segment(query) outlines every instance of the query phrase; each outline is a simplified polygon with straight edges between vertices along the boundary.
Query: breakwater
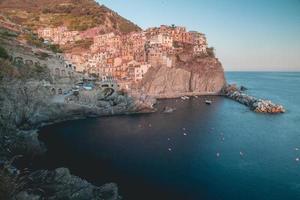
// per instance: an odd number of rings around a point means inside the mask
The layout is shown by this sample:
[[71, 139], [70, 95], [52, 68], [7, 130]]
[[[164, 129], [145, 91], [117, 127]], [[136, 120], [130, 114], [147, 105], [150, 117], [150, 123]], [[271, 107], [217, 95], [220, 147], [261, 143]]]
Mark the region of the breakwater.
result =
[[282, 105], [276, 104], [272, 102], [269, 100], [260, 99], [249, 95], [243, 91], [247, 89], [244, 87], [237, 87], [237, 85], [233, 84], [231, 85], [226, 85], [223, 89], [222, 94], [229, 98], [234, 100], [240, 103], [245, 105], [255, 112], [262, 113], [268, 113], [273, 114], [280, 113], [284, 113], [285, 111], [284, 107]]

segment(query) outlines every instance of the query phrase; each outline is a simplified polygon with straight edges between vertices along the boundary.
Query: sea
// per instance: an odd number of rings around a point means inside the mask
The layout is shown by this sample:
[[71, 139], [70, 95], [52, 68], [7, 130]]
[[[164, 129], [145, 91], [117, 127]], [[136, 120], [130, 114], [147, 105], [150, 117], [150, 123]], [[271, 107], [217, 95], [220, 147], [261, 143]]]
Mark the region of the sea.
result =
[[[189, 100], [174, 99], [168, 100], [160, 100], [157, 104], [158, 112], [150, 114], [125, 115], [87, 119], [60, 123], [40, 128], [40, 138], [45, 144], [48, 149], [47, 153], [32, 163], [32, 168], [39, 169], [53, 169], [61, 167], [66, 167], [70, 169], [71, 173], [99, 186], [105, 183], [113, 182], [117, 183], [120, 195], [126, 200], [217, 200], [300, 200], [300, 143], [300, 73], [284, 72], [226, 72], [227, 82], [245, 86], [248, 94], [261, 98], [269, 99], [275, 103], [281, 104], [287, 109], [285, 114], [262, 114], [253, 112], [247, 107], [227, 98], [216, 96], [208, 96], [194, 97]], [[177, 109], [172, 113], [164, 113], [163, 109], [167, 106]], [[205, 104], [205, 100], [213, 100], [211, 105]]]

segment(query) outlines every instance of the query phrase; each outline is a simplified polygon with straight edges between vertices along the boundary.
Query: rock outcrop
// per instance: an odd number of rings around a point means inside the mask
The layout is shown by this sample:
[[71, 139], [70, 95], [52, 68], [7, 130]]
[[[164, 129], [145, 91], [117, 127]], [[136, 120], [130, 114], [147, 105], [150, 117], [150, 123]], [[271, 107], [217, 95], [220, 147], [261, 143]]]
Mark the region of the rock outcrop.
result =
[[141, 84], [141, 88], [148, 94], [154, 96], [158, 98], [171, 98], [178, 97], [186, 95], [197, 95], [218, 94], [226, 83], [223, 69], [221, 64], [217, 58], [208, 56], [206, 57], [202, 57], [192, 56], [192, 54], [186, 55], [177, 55], [176, 61], [173, 67], [159, 66], [150, 68], [143, 79]]
[[255, 112], [262, 113], [275, 113], [273, 114], [280, 113], [284, 113], [285, 111], [284, 107], [281, 105], [275, 104], [268, 100], [259, 99], [255, 97], [251, 96], [250, 96], [245, 93], [235, 85], [226, 85], [228, 86], [224, 87], [222, 93], [227, 97], [247, 106], [252, 110]]
[[93, 200], [117, 200], [121, 199], [118, 193], [117, 185], [113, 183], [109, 183], [104, 185], [100, 187], [95, 186], [80, 178], [75, 176], [71, 175], [68, 169], [64, 168], [59, 168], [53, 171], [43, 170], [35, 171], [26, 178], [27, 189], [22, 191], [17, 194], [14, 199], [19, 200], [28, 200], [34, 199], [38, 200], [45, 199], [53, 199]]

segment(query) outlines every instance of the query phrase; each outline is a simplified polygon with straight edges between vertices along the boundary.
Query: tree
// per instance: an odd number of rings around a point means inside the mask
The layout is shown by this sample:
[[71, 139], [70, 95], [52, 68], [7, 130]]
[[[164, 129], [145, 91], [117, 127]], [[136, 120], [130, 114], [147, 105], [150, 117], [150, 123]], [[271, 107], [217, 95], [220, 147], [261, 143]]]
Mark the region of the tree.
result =
[[215, 51], [214, 47], [209, 47], [211, 48], [207, 48], [206, 50], [209, 57], [215, 57]]
[[7, 59], [9, 58], [9, 56], [6, 50], [1, 46], [0, 47], [0, 58]]

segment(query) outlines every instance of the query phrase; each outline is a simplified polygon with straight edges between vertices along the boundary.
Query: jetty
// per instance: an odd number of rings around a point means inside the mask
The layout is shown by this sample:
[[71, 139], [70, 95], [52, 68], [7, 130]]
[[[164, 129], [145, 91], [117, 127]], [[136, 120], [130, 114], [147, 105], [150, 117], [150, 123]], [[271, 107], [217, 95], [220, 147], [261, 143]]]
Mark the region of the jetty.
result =
[[223, 88], [222, 93], [223, 95], [240, 103], [245, 105], [255, 112], [262, 113], [268, 113], [273, 114], [280, 113], [284, 113], [285, 111], [284, 107], [282, 105], [276, 104], [272, 102], [269, 100], [265, 100], [254, 97], [247, 94], [240, 88], [239, 88], [234, 84], [230, 85], [227, 85]]

